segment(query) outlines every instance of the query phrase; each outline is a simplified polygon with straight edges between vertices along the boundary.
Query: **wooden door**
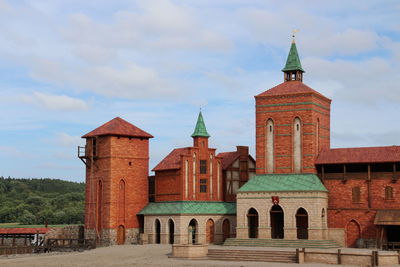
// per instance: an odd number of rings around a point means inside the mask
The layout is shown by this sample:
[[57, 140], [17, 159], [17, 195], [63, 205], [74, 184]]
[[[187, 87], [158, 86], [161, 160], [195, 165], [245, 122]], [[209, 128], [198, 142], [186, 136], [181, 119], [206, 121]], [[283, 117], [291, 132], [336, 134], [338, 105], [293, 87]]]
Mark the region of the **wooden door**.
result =
[[214, 234], [215, 228], [214, 221], [211, 219], [209, 219], [206, 224], [206, 239], [207, 243], [214, 243]]
[[118, 228], [117, 235], [117, 244], [120, 245], [124, 244], [125, 242], [125, 230], [124, 226], [120, 225]]

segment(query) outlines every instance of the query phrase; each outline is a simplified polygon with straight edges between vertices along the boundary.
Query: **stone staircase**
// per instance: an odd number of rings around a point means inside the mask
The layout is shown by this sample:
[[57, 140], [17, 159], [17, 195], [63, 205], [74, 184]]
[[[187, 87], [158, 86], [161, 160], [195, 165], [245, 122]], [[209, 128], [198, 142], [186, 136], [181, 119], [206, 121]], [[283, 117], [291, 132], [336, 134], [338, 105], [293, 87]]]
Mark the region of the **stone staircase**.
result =
[[296, 263], [297, 261], [296, 252], [292, 251], [274, 251], [252, 250], [242, 250], [220, 249], [209, 249], [207, 257], [212, 260], [237, 261], [251, 261], [268, 262], [291, 263]]
[[228, 238], [223, 245], [226, 246], [235, 246], [258, 247], [271, 247], [294, 248], [321, 248], [325, 249], [332, 248], [338, 248], [340, 247], [335, 241], [331, 240], [295, 240], [273, 239], [244, 239]]

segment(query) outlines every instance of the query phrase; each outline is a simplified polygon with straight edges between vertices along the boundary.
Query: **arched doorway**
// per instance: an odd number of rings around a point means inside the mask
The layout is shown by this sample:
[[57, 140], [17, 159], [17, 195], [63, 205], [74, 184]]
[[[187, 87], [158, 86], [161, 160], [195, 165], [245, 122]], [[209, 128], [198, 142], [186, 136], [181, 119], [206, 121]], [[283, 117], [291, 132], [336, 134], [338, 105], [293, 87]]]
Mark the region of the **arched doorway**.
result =
[[227, 219], [226, 218], [223, 222], [222, 226], [223, 238], [223, 242], [228, 238], [230, 238], [230, 221]]
[[283, 239], [284, 237], [284, 229], [283, 231], [284, 223], [284, 213], [282, 209], [279, 205], [275, 205], [271, 208], [270, 212], [270, 216], [271, 234], [271, 238], [276, 239]]
[[209, 245], [210, 244], [214, 243], [214, 239], [215, 225], [213, 220], [211, 219], [209, 219], [206, 224], [206, 241]]
[[155, 223], [155, 230], [156, 234], [155, 241], [156, 244], [160, 244], [161, 242], [161, 224], [158, 218], [157, 220], [156, 218]]
[[251, 208], [248, 212], [247, 216], [248, 222], [248, 234], [249, 238], [258, 238], [258, 228], [259, 224], [258, 213], [254, 208]]
[[198, 243], [197, 242], [197, 221], [194, 219], [192, 219], [189, 224], [188, 228], [189, 236], [189, 243], [194, 244]]
[[168, 223], [169, 229], [169, 244], [174, 244], [174, 221], [171, 219], [170, 218]]
[[360, 227], [359, 223], [354, 220], [352, 220], [347, 224], [346, 229], [346, 241], [347, 247], [356, 247], [357, 238], [358, 240], [360, 237]]
[[308, 215], [307, 211], [303, 208], [299, 208], [296, 213], [296, 221], [297, 235], [297, 239], [308, 239]]
[[118, 228], [117, 233], [117, 244], [120, 245], [125, 244], [125, 227], [122, 225], [121, 224]]

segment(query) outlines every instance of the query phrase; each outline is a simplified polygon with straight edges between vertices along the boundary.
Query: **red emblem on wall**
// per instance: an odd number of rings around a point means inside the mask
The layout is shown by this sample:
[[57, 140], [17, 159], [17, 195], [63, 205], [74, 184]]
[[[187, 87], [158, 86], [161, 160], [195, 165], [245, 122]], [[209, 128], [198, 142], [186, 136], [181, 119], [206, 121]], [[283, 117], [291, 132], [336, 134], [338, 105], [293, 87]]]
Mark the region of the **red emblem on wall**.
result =
[[279, 203], [279, 197], [277, 196], [272, 196], [272, 201], [274, 205], [278, 205]]

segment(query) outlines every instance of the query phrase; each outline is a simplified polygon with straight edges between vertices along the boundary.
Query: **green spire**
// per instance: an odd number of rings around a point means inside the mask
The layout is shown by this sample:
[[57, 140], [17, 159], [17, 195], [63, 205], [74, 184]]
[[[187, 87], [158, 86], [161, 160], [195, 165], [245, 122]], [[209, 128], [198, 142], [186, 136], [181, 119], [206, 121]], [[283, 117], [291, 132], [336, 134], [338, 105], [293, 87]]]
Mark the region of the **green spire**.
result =
[[199, 114], [194, 132], [191, 136], [192, 137], [210, 137], [210, 136], [207, 131], [206, 128], [203, 117], [201, 112], [201, 110]]
[[294, 40], [293, 40], [286, 63], [285, 67], [281, 70], [284, 72], [291, 71], [300, 71], [304, 72], [304, 70], [302, 68], [299, 56], [297, 50], [296, 45]]

